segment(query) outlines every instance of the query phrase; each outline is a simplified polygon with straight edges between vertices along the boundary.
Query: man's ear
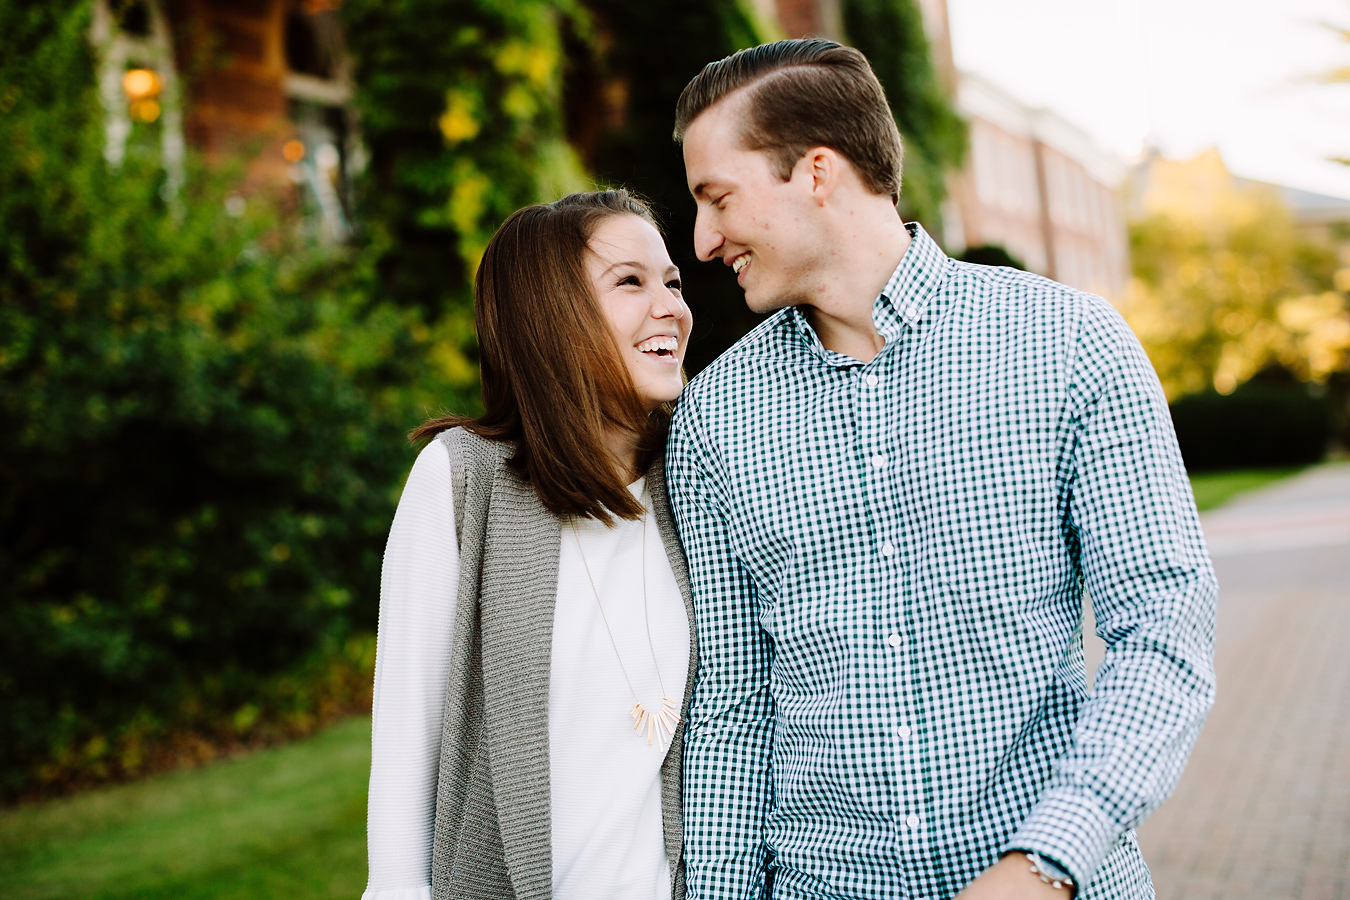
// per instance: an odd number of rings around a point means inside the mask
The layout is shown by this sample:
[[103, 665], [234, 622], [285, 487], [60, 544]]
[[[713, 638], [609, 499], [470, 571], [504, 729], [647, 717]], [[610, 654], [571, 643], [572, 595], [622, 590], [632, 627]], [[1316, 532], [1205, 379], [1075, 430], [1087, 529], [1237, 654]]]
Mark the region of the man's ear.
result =
[[817, 147], [808, 151], [799, 162], [799, 166], [805, 166], [810, 179], [812, 197], [816, 203], [823, 206], [839, 186], [840, 179], [843, 174], [842, 169], [843, 160], [835, 150], [827, 147]]

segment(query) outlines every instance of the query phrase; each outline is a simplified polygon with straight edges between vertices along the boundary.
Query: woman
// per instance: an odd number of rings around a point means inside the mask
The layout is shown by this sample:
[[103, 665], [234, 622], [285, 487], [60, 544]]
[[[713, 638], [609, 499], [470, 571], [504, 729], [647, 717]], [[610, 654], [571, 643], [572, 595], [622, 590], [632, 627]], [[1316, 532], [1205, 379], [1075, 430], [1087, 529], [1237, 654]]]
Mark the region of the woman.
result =
[[413, 432], [414, 439], [436, 435], [415, 462], [396, 513], [385, 556], [376, 665], [369, 821], [370, 880], [364, 900], [444, 898], [682, 898], [679, 748], [695, 663], [687, 575], [666, 500], [661, 456], [669, 406], [683, 387], [682, 363], [691, 323], [678, 278], [648, 208], [623, 191], [600, 191], [522, 209], [506, 220], [487, 247], [475, 282], [475, 313], [480, 345], [484, 416], [435, 418]]

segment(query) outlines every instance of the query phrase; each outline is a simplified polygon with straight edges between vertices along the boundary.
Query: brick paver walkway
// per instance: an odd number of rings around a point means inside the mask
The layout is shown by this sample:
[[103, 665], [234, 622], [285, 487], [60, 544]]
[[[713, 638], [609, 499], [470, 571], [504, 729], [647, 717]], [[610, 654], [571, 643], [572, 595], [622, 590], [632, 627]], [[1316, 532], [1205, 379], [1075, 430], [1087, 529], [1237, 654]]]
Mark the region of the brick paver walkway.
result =
[[1350, 900], [1350, 465], [1324, 466], [1203, 517], [1220, 584], [1216, 703], [1174, 796], [1140, 828], [1140, 841], [1162, 900]]

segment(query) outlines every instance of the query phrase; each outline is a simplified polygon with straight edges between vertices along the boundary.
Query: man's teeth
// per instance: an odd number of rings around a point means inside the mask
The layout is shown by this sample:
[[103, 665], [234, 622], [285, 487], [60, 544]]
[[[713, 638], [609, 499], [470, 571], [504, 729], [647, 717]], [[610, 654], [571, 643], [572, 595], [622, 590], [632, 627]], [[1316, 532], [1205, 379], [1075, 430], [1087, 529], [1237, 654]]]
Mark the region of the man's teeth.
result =
[[749, 254], [744, 254], [733, 261], [732, 266], [735, 273], [738, 274], [749, 264], [750, 260]]
[[673, 352], [678, 348], [678, 338], [671, 336], [657, 336], [643, 341], [637, 345], [637, 349], [642, 352], [657, 352], [662, 350]]

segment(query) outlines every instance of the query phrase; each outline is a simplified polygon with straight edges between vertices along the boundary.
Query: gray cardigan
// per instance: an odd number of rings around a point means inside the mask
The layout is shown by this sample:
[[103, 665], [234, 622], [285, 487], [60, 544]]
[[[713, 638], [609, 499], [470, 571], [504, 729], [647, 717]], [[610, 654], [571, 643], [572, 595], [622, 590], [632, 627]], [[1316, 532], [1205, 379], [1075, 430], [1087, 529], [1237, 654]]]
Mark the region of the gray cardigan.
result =
[[[450, 454], [460, 552], [461, 572], [439, 764], [432, 857], [432, 893], [434, 900], [549, 900], [552, 890], [550, 772], [547, 718], [552, 635], [562, 521], [544, 507], [532, 487], [506, 463], [515, 446], [477, 437], [459, 428], [440, 434]], [[663, 459], [658, 458], [646, 472], [655, 518], [690, 619], [691, 651], [681, 716], [686, 716], [696, 670], [693, 612], [686, 561], [676, 533], [666, 489]], [[661, 769], [665, 844], [672, 871], [674, 900], [684, 898], [681, 785], [683, 726], [675, 734]]]

